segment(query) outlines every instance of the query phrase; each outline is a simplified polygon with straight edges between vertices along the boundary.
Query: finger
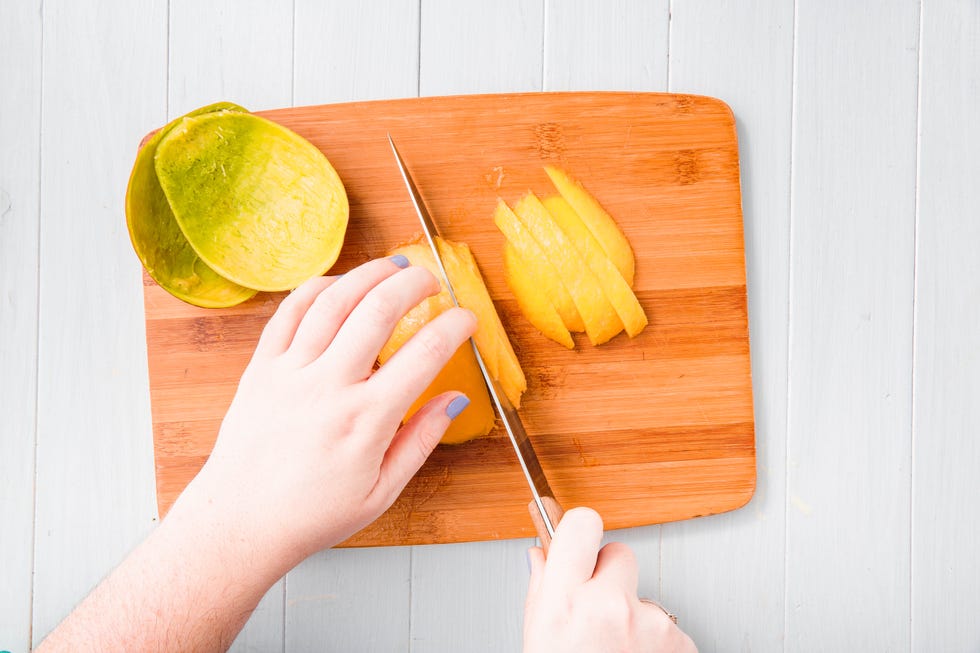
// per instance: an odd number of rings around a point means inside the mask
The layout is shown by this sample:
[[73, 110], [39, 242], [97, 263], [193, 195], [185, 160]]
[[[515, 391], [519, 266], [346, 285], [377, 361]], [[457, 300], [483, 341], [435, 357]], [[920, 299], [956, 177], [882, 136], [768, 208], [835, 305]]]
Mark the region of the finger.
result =
[[343, 382], [357, 383], [369, 377], [381, 349], [391, 336], [399, 320], [426, 298], [439, 292], [440, 286], [433, 274], [422, 266], [408, 268], [380, 282], [363, 297], [340, 328], [321, 358], [326, 367]]
[[631, 548], [624, 543], [614, 542], [602, 547], [597, 557], [593, 580], [599, 582], [612, 585], [623, 590], [630, 595], [636, 595], [638, 587], [638, 568], [635, 556]]
[[476, 329], [476, 316], [466, 309], [453, 308], [444, 312], [423, 327], [411, 338], [379, 369], [367, 381], [371, 393], [385, 398], [380, 404], [378, 417], [385, 420], [400, 419], [408, 410], [411, 405], [436, 377], [460, 346], [471, 346], [465, 342]]
[[591, 579], [595, 570], [603, 529], [601, 517], [593, 509], [580, 507], [567, 511], [557, 527], [548, 554], [544, 577], [542, 582], [561, 591], [569, 591]]
[[315, 277], [303, 283], [283, 299], [263, 330], [256, 348], [256, 353], [268, 356], [275, 356], [283, 353], [288, 348], [303, 317], [319, 294], [335, 282], [340, 277], [336, 276]]
[[370, 290], [408, 265], [408, 260], [403, 257], [397, 260], [390, 258], [372, 260], [352, 270], [336, 281], [329, 289], [322, 292], [314, 299], [297, 327], [288, 349], [288, 354], [296, 359], [299, 364], [304, 365], [318, 358], [332, 341], [343, 323]]
[[447, 392], [434, 397], [413, 415], [395, 434], [381, 464], [378, 486], [381, 493], [392, 501], [397, 497], [408, 482], [416, 473], [437, 445], [452, 421], [469, 404], [469, 400], [464, 394], [457, 392]]
[[541, 583], [546, 563], [544, 552], [542, 548], [536, 546], [528, 549], [527, 554], [530, 575], [527, 601], [530, 603], [537, 596]]
[[641, 641], [658, 642], [658, 650], [669, 651], [673, 653], [697, 653], [697, 649], [690, 637], [677, 625], [664, 609], [658, 605], [642, 601], [637, 612], [636, 627], [638, 637]]

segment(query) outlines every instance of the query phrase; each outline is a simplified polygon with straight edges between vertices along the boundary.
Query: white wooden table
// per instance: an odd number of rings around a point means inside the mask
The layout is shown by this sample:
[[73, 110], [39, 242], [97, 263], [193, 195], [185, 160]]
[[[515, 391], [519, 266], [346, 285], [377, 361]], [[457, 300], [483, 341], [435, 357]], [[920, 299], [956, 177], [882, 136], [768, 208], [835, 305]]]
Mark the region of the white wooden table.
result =
[[[373, 1], [1, 0], [0, 13], [0, 649], [20, 653], [39, 641], [157, 523], [139, 265], [128, 244], [122, 198], [137, 142], [148, 130], [199, 105], [226, 99], [257, 109], [361, 99], [505, 91], [610, 89], [691, 92], [721, 97], [734, 108], [740, 135], [758, 450], [758, 491], [750, 505], [734, 513], [610, 534], [635, 546], [641, 562], [641, 591], [676, 611], [703, 651], [979, 651], [980, 587], [980, 337], [980, 4], [975, 0], [618, 0]], [[528, 540], [325, 552], [306, 561], [271, 590], [234, 646], [237, 651], [518, 651]]]

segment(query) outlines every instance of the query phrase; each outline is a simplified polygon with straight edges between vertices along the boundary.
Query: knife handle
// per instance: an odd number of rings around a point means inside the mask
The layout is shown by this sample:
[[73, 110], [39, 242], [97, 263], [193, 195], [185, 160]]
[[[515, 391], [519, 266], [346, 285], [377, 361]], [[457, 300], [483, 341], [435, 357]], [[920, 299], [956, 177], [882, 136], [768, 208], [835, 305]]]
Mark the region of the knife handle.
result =
[[[543, 518], [539, 510], [536, 502], [532, 500], [529, 504], [528, 508], [543, 549], [545, 556], [547, 556], [551, 542], [551, 537], [548, 532]], [[551, 522], [556, 528], [564, 513], [564, 511], [560, 505], [553, 497], [547, 496], [542, 496], [541, 500], [549, 517]]]

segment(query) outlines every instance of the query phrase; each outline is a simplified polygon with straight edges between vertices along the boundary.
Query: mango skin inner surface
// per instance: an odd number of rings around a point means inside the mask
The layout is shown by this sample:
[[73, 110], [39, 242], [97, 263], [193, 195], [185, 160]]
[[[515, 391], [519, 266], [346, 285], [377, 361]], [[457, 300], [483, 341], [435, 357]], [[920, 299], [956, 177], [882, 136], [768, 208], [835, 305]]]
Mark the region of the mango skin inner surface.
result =
[[[148, 272], [158, 285], [185, 302], [207, 308], [229, 307], [243, 302], [256, 294], [254, 289], [244, 287], [226, 279], [205, 264], [187, 241], [176, 220], [157, 178], [154, 159], [159, 143], [182, 118], [178, 118], [167, 125], [149, 139], [138, 153], [127, 188], [126, 199], [127, 227], [134, 250]], [[188, 115], [199, 115], [217, 111], [247, 111], [238, 105], [225, 102], [202, 107]]]
[[217, 273], [241, 286], [263, 291], [279, 291], [295, 288], [308, 278], [325, 273], [336, 261], [344, 240], [349, 214], [348, 198], [341, 180], [322, 152], [297, 134], [273, 122], [249, 113], [219, 111], [181, 118], [159, 141], [154, 161], [155, 171], [181, 231], [200, 258]]

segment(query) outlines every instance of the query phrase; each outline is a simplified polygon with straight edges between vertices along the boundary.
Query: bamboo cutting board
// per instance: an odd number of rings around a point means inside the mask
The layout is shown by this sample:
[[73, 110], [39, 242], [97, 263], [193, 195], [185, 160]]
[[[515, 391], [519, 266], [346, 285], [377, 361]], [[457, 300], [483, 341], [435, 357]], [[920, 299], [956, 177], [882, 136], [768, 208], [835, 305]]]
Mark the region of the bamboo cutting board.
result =
[[[644, 93], [545, 93], [425, 98], [292, 108], [260, 113], [304, 135], [327, 155], [346, 185], [351, 207], [350, 225], [341, 257], [332, 273], [345, 272], [421, 231], [384, 135], [391, 132], [445, 237], [470, 244], [529, 380], [521, 414], [557, 497], [566, 509], [585, 504], [597, 509], [610, 529], [684, 519], [734, 509], [747, 503], [755, 486], [755, 456], [738, 152], [733, 114], [722, 101], [698, 96]], [[502, 237], [491, 220], [498, 196], [511, 204], [530, 188], [541, 197], [557, 194], [541, 167], [555, 163], [581, 181], [619, 223], [637, 255], [635, 290], [651, 324], [632, 341], [624, 333], [597, 349], [580, 334], [571, 352], [543, 337], [525, 321], [502, 275]], [[162, 516], [209, 455], [219, 425], [260, 332], [283, 295], [263, 293], [232, 309], [201, 309], [172, 298], [143, 273], [158, 503]], [[439, 446], [388, 513], [344, 544], [354, 546], [435, 543], [534, 536], [526, 505], [531, 498], [505, 432], [498, 427], [488, 436], [460, 446]]]

